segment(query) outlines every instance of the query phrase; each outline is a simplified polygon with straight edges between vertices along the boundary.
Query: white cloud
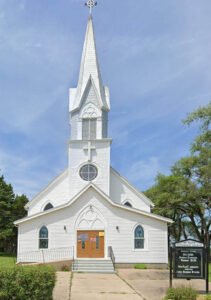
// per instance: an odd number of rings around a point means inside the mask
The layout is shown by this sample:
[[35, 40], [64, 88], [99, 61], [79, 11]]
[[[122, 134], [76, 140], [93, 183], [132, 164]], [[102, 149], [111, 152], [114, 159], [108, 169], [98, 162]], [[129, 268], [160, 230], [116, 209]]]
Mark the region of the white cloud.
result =
[[128, 172], [129, 176], [129, 179], [134, 182], [138, 182], [144, 180], [145, 182], [149, 180], [151, 180], [156, 177], [157, 173], [161, 170], [158, 159], [159, 158], [153, 157], [150, 158], [145, 160], [140, 160], [133, 163], [130, 168]]

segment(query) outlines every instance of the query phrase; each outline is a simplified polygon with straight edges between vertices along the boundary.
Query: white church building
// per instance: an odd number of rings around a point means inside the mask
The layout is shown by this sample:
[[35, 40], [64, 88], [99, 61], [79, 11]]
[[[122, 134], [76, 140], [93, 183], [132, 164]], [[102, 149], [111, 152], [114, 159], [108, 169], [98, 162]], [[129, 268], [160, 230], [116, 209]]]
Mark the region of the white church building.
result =
[[76, 270], [88, 270], [82, 263], [112, 262], [119, 266], [132, 265], [136, 263], [155, 264], [168, 264], [168, 224], [172, 220], [151, 213], [151, 209], [154, 205], [151, 200], [138, 190], [114, 169], [110, 166], [110, 153], [112, 140], [108, 135], [108, 114], [110, 110], [110, 99], [108, 87], [103, 85], [97, 55], [92, 19], [90, 14], [86, 32], [81, 62], [77, 88], [71, 88], [69, 92], [69, 107], [71, 131], [71, 137], [68, 143], [68, 167], [35, 196], [25, 207], [28, 213], [26, 217], [16, 221], [15, 224], [18, 228], [18, 241], [17, 258], [18, 262], [44, 262], [69, 260], [74, 262]]

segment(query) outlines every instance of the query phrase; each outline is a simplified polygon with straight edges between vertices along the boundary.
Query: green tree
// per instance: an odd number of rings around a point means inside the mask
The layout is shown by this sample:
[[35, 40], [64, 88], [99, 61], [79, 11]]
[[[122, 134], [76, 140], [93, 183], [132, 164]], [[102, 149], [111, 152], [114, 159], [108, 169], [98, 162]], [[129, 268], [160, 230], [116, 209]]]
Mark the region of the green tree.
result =
[[170, 235], [177, 241], [182, 237], [195, 236], [208, 247], [210, 246], [211, 232], [211, 132], [210, 128], [211, 118], [211, 102], [205, 107], [201, 107], [192, 113], [188, 114], [187, 119], [182, 121], [189, 126], [194, 122], [200, 122], [199, 133], [192, 142], [190, 150], [190, 155], [181, 159], [175, 163], [171, 170], [172, 174], [168, 176], [160, 174], [157, 176], [155, 185], [145, 193], [155, 202], [155, 207], [154, 212], [171, 218], [176, 222], [170, 226]]
[[6, 183], [2, 175], [0, 178], [0, 249], [6, 252], [11, 252], [16, 247], [17, 243], [17, 230], [14, 225], [13, 222], [18, 219], [26, 215], [26, 211], [24, 210], [24, 206], [28, 201], [27, 197], [24, 195], [19, 196], [14, 194], [13, 189], [11, 185]]

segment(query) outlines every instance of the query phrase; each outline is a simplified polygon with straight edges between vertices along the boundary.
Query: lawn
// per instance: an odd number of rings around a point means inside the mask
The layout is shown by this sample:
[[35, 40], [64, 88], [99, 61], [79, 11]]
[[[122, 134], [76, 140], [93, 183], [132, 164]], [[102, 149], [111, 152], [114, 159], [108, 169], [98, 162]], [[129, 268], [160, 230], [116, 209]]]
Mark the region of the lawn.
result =
[[16, 257], [12, 256], [13, 255], [5, 254], [5, 255], [0, 253], [0, 268], [7, 267], [14, 267], [16, 263]]

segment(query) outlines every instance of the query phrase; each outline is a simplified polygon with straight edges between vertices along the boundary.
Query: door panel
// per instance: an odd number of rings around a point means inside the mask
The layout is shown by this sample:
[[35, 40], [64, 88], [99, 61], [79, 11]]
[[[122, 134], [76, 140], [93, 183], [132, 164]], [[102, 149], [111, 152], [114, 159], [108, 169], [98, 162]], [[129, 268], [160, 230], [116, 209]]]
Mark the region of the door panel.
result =
[[104, 231], [98, 231], [94, 230], [96, 231], [77, 231], [77, 257], [80, 258], [104, 258]]

